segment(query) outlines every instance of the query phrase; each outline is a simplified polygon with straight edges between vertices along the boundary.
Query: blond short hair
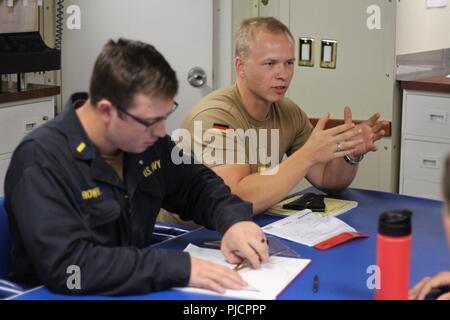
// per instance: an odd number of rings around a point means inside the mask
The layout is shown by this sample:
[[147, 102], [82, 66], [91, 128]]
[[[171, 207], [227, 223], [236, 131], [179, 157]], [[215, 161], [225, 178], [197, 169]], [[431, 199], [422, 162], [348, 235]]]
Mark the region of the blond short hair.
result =
[[285, 34], [289, 36], [294, 43], [294, 38], [288, 27], [278, 20], [272, 17], [256, 17], [254, 18], [250, 18], [243, 21], [242, 22], [236, 34], [235, 39], [235, 57], [239, 57], [243, 58], [247, 57], [247, 56], [251, 41], [254, 39], [254, 33], [256, 29], [262, 28], [270, 33], [275, 34]]

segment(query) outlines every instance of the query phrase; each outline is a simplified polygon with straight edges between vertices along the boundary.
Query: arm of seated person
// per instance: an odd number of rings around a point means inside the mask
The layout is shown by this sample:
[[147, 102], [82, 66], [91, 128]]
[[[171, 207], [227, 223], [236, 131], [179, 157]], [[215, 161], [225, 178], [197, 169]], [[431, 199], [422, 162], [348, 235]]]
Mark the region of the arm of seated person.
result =
[[[439, 273], [433, 277], [425, 277], [414, 286], [409, 292], [409, 300], [421, 300], [425, 299], [426, 295], [435, 288], [446, 286], [450, 286], [450, 271], [447, 271]], [[450, 300], [450, 291], [439, 296], [437, 300]]]
[[[249, 164], [227, 164], [213, 167], [213, 171], [221, 177], [230, 188], [232, 192], [243, 199], [253, 203], [253, 213], [256, 214], [264, 211], [283, 199], [294, 186], [306, 176], [311, 168], [319, 164], [326, 164], [332, 160], [338, 163], [338, 170], [331, 171], [343, 171], [340, 167], [345, 167], [345, 172], [352, 171], [351, 180], [356, 170], [346, 165], [342, 166], [342, 157], [352, 153], [357, 145], [361, 143], [360, 139], [348, 141], [361, 133], [359, 129], [353, 129], [354, 125], [349, 123], [325, 130], [325, 126], [329, 118], [329, 113], [319, 120], [311, 135], [305, 145], [296, 151], [285, 161], [262, 173], [251, 173]], [[311, 182], [315, 185], [320, 185], [323, 181], [324, 165], [319, 165], [312, 171], [320, 171], [314, 173]], [[344, 150], [336, 150], [336, 141], [340, 141]], [[342, 181], [338, 181], [335, 185], [341, 186]], [[345, 179], [345, 186], [349, 182]]]
[[250, 165], [246, 164], [229, 164], [213, 167], [212, 170], [223, 179], [225, 183], [230, 187], [232, 193], [236, 194], [242, 199], [253, 203], [253, 213], [256, 214], [264, 211], [283, 199], [305, 175], [307, 169], [301, 170], [296, 170], [291, 175], [288, 169], [286, 171], [284, 165], [289, 159], [279, 166], [277, 174], [272, 174], [250, 173]]

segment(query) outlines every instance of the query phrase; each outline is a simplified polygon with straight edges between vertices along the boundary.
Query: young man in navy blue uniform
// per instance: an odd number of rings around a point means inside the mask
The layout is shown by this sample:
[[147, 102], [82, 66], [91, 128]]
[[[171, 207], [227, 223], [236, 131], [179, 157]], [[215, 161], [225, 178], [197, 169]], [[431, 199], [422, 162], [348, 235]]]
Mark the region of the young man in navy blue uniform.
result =
[[[176, 165], [170, 160], [174, 144], [166, 134], [165, 120], [178, 106], [173, 99], [179, 89], [175, 73], [161, 54], [153, 47], [142, 42], [120, 39], [106, 44], [96, 61], [90, 83], [89, 96], [85, 93], [74, 94], [65, 107], [63, 114], [25, 137], [14, 153], [5, 181], [5, 204], [9, 217], [12, 240], [12, 279], [29, 285], [39, 282], [56, 292], [71, 294], [137, 294], [179, 286], [191, 286], [223, 292], [226, 288], [241, 289], [247, 285], [237, 272], [228, 268], [192, 257], [187, 253], [176, 251], [149, 249], [151, 235], [156, 217], [161, 207], [209, 228], [218, 230], [223, 236], [221, 250], [229, 262], [236, 263], [241, 260], [237, 252], [249, 259], [255, 269], [268, 258], [268, 250], [262, 230], [251, 221], [252, 205], [232, 195], [221, 179], [203, 165], [191, 164]], [[74, 288], [67, 285], [72, 270], [80, 270], [80, 284]]]

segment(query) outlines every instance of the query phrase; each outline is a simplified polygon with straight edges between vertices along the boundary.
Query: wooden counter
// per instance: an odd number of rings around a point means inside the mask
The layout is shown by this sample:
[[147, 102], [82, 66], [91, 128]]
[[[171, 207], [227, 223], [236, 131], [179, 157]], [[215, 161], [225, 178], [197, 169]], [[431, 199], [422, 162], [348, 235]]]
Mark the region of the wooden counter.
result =
[[[58, 86], [45, 85], [35, 84], [28, 84], [26, 91], [17, 91], [15, 82], [14, 84], [14, 88], [9, 90], [5, 92], [0, 90], [0, 103], [28, 100], [53, 96], [60, 94], [60, 87]], [[1, 86], [2, 90], [8, 86], [4, 81]]]
[[412, 80], [399, 80], [401, 89], [406, 90], [411, 90], [424, 91], [446, 93], [450, 93], [450, 78], [447, 78], [445, 74], [441, 75], [438, 75], [425, 77]]

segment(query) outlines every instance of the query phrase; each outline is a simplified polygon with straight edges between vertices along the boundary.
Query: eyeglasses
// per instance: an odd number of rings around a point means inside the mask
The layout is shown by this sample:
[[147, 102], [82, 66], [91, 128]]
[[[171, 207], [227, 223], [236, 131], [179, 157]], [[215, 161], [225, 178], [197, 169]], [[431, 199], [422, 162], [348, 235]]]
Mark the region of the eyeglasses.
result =
[[179, 104], [175, 101], [174, 100], [174, 104], [171, 110], [167, 115], [163, 117], [159, 117], [149, 120], [145, 120], [141, 118], [135, 116], [130, 113], [126, 110], [120, 107], [116, 106], [115, 107], [121, 112], [129, 116], [137, 122], [143, 125], [147, 128], [148, 128], [160, 122], [161, 121], [165, 120], [178, 108]]

